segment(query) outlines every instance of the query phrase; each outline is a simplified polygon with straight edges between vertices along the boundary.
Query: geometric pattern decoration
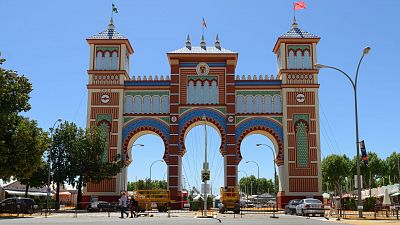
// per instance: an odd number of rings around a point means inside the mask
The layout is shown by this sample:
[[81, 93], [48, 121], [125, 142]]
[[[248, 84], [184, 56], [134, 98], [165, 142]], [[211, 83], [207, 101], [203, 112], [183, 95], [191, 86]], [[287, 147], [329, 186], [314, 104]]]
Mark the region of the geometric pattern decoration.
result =
[[308, 166], [308, 141], [307, 128], [308, 130], [306, 123], [301, 120], [296, 123], [296, 130], [297, 158], [297, 165], [300, 167], [304, 167]]

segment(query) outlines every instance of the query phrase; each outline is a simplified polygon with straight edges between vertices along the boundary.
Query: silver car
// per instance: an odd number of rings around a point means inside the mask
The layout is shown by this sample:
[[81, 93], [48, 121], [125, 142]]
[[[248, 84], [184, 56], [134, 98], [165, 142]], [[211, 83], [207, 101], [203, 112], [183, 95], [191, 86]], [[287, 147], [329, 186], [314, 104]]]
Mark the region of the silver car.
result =
[[306, 199], [302, 199], [296, 207], [296, 215], [303, 215], [301, 216], [307, 215], [307, 216], [311, 215], [315, 215], [324, 216], [324, 208], [323, 204], [320, 200], [312, 198], [308, 198]]

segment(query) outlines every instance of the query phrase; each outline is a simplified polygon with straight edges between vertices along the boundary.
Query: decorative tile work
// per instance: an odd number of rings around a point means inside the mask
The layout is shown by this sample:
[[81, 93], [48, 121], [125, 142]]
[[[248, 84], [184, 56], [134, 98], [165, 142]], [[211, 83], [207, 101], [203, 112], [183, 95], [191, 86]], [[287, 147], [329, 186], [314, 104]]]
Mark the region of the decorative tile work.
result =
[[141, 127], [153, 127], [157, 129], [163, 134], [164, 134], [168, 141], [169, 139], [169, 126], [155, 119], [145, 118], [141, 119], [140, 119], [132, 121], [133, 122], [123, 127], [122, 134], [122, 141], [125, 141], [130, 132], [134, 131], [136, 128]]
[[300, 120], [305, 120], [303, 121], [309, 122], [309, 115], [307, 114], [294, 114], [293, 117], [293, 124], [297, 124], [295, 123]]
[[169, 91], [148, 91], [142, 90], [144, 91], [129, 91], [125, 92], [125, 96], [129, 95], [133, 96], [133, 97], [137, 95], [142, 96], [148, 95], [150, 96], [159, 95], [157, 96], [162, 96], [166, 95], [169, 96]]
[[188, 80], [200, 80], [202, 81], [207, 80], [211, 81], [213, 80], [218, 81], [218, 76], [188, 76]]
[[270, 80], [266, 81], [252, 80], [241, 80], [239, 81], [235, 81], [235, 86], [272, 86], [281, 85], [282, 83], [282, 81], [280, 80]]
[[297, 149], [297, 154], [298, 152], [297, 159], [298, 166], [303, 167], [309, 166], [308, 165], [308, 149], [307, 130], [307, 126], [304, 122], [300, 121], [296, 126]]
[[152, 80], [154, 81], [124, 81], [124, 85], [127, 86], [170, 86], [170, 81], [156, 81]]
[[105, 120], [111, 123], [112, 121], [112, 115], [110, 114], [100, 114], [96, 115], [96, 122], [101, 122], [99, 121]]
[[307, 50], [305, 49], [309, 50], [310, 48], [310, 46], [308, 45], [288, 45], [288, 50], [292, 50], [290, 49], [295, 50], [299, 49], [302, 50]]
[[96, 52], [99, 51], [104, 51], [102, 52], [108, 51], [112, 52], [113, 51], [117, 51], [120, 49], [117, 47], [107, 47], [99, 46], [97, 47], [96, 48]]
[[[179, 114], [182, 114], [189, 110], [200, 109], [200, 108], [196, 107], [179, 107]], [[212, 109], [216, 110], [224, 114], [226, 113], [226, 107], [212, 107]], [[203, 107], [202, 107], [203, 110], [205, 108]]]
[[244, 117], [240, 116], [236, 116], [236, 120], [235, 123], [238, 124], [245, 119], [249, 118], [250, 117], [242, 116]]
[[270, 119], [264, 118], [255, 118], [247, 120], [236, 127], [236, 140], [238, 143], [238, 139], [242, 133], [243, 133], [248, 129], [255, 126], [262, 126], [270, 128], [276, 133], [282, 142], [284, 140], [283, 133], [283, 129], [281, 125]]
[[97, 127], [98, 127], [103, 131], [102, 134], [103, 134], [105, 139], [106, 139], [106, 143], [105, 148], [100, 158], [101, 161], [106, 162], [108, 159], [109, 141], [109, 134], [111, 130], [112, 119], [112, 115], [110, 114], [98, 114], [97, 116], [96, 114], [96, 119]]
[[[126, 124], [131, 121], [137, 119], [141, 119], [144, 117], [130, 117], [124, 116], [124, 124]], [[169, 116], [157, 116], [158, 119], [162, 120], [168, 125], [170, 122]]]
[[278, 121], [282, 124], [283, 123], [282, 120], [282, 116], [273, 116], [275, 117], [270, 117]]
[[273, 96], [276, 95], [280, 95], [281, 93], [281, 91], [272, 91], [256, 90], [239, 90], [241, 91], [236, 91], [236, 96], [239, 95], [269, 95]]

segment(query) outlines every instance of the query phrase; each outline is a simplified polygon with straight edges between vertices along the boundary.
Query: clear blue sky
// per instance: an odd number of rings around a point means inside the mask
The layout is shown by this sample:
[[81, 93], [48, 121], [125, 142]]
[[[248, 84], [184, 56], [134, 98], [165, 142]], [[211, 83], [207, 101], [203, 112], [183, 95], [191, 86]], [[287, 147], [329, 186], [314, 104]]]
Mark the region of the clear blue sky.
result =
[[[199, 43], [201, 35], [201, 21], [203, 17], [207, 20], [206, 41], [211, 45], [218, 32], [222, 46], [240, 52], [236, 74], [276, 74], [276, 60], [271, 50], [278, 36], [289, 30], [293, 16], [292, 1], [214, 1], [210, 0], [194, 1], [129, 1], [125, 0], [57, 1], [21, 1], [1, 0], [0, 5], [0, 20], [2, 24], [0, 39], [0, 50], [7, 61], [4, 66], [27, 76], [34, 85], [31, 100], [32, 110], [25, 115], [38, 120], [40, 126], [47, 129], [60, 117], [85, 127], [87, 92], [86, 88], [89, 51], [85, 38], [104, 30], [107, 26], [111, 12], [111, 2], [115, 3], [120, 12], [115, 17], [116, 29], [130, 39], [135, 51], [131, 61], [131, 75], [142, 74], [166, 74], [170, 71], [165, 52], [184, 46], [186, 35], [190, 34], [193, 43]], [[318, 62], [339, 67], [353, 76], [364, 46], [371, 46], [372, 50], [361, 67], [359, 81], [359, 108], [360, 138], [365, 139], [368, 150], [376, 151], [382, 158], [394, 151], [399, 151], [400, 127], [398, 116], [400, 95], [398, 91], [400, 80], [397, 66], [399, 62], [399, 46], [398, 12], [400, 1], [394, 0], [377, 1], [359, 0], [314, 1], [308, 0], [308, 9], [297, 12], [297, 18], [300, 28], [320, 36], [321, 40], [318, 46]], [[322, 70], [319, 77], [320, 89], [321, 148], [323, 157], [333, 153], [355, 155], [353, 96], [350, 84], [343, 76], [332, 70]], [[163, 149], [160, 138], [146, 136], [137, 141], [147, 146], [134, 150], [134, 163], [130, 167], [129, 179], [148, 177], [148, 168], [152, 161], [162, 157]], [[250, 174], [256, 174], [256, 165], [244, 163], [253, 159], [260, 163], [260, 177], [272, 177], [271, 153], [254, 148], [254, 142], [267, 142], [267, 138], [252, 136], [244, 141], [242, 147], [243, 159], [238, 168]], [[153, 168], [154, 179], [162, 179], [166, 170], [165, 165], [156, 164]], [[194, 151], [185, 156], [191, 166], [196, 157]], [[223, 180], [221, 176], [215, 178], [215, 186], [219, 186]], [[217, 176], [218, 168], [216, 163], [211, 176]], [[187, 175], [193, 178], [188, 183], [196, 185], [195, 175]], [[217, 153], [215, 161], [222, 159]], [[184, 159], [185, 170], [189, 169]], [[197, 137], [192, 133], [191, 138]]]

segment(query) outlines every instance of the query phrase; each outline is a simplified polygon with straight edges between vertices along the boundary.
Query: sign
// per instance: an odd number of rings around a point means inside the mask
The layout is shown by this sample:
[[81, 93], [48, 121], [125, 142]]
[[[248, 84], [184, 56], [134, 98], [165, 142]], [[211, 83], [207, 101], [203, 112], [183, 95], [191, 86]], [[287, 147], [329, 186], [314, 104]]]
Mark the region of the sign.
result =
[[[357, 175], [354, 175], [354, 185], [355, 189], [358, 189]], [[362, 175], [360, 175], [361, 183], [361, 189], [363, 186], [363, 179]]]
[[203, 182], [207, 180], [210, 180], [210, 171], [208, 170], [202, 170], [202, 175], [201, 173], [202, 180]]
[[206, 194], [210, 193], [211, 187], [210, 189], [210, 184], [201, 184], [201, 193], [208, 193]]
[[363, 161], [365, 166], [368, 166], [368, 156], [367, 154], [364, 140], [363, 140], [360, 142], [360, 146], [362, 155], [362, 159]]

